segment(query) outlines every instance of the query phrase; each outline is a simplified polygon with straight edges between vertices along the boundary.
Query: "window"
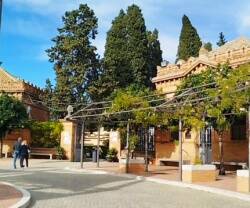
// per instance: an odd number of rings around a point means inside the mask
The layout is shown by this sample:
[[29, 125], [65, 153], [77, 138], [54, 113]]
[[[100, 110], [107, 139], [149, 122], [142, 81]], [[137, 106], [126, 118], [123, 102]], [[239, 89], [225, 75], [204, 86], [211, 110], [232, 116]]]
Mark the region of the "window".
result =
[[231, 139], [234, 140], [245, 140], [247, 138], [246, 127], [246, 117], [241, 117], [243, 118], [239, 118], [235, 120], [231, 128]]

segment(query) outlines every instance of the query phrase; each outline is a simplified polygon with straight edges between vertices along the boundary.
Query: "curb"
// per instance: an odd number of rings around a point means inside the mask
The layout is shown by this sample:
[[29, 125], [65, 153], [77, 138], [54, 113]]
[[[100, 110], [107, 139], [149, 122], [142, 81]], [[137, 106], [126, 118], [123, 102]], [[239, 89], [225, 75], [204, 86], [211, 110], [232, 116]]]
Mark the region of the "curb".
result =
[[188, 183], [181, 182], [177, 181], [172, 181], [165, 179], [161, 179], [150, 177], [140, 176], [132, 174], [126, 174], [111, 172], [100, 170], [101, 171], [95, 170], [78, 169], [64, 168], [71, 171], [73, 171], [82, 172], [96, 174], [101, 174], [114, 175], [128, 178], [138, 180], [151, 182], [160, 184], [169, 185], [182, 188], [189, 188], [195, 190], [197, 190], [207, 192], [214, 194], [218, 194], [224, 196], [239, 199], [245, 201], [250, 202], [250, 194], [246, 194], [233, 191], [226, 190], [224, 189], [216, 188], [205, 186]]
[[11, 208], [27, 208], [31, 201], [31, 194], [26, 190], [17, 186], [16, 186], [13, 184], [6, 182], [1, 182], [1, 183], [12, 187], [21, 192], [23, 196], [22, 197], [18, 202], [10, 207]]

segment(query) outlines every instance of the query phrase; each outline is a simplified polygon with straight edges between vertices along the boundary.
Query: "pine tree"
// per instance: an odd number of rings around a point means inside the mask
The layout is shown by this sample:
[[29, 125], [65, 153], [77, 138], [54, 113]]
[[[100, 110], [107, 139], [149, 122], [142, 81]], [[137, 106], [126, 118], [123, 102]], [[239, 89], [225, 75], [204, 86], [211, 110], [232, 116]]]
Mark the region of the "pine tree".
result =
[[63, 23], [63, 27], [58, 29], [58, 35], [52, 39], [54, 46], [47, 50], [48, 56], [50, 57], [50, 61], [54, 63], [54, 67], [56, 74], [56, 82], [55, 92], [56, 102], [60, 103], [62, 108], [66, 109], [67, 105], [71, 104], [72, 102], [81, 103], [86, 101], [86, 94], [88, 89], [91, 84], [92, 79], [96, 76], [96, 72], [99, 66], [99, 61], [96, 52], [97, 48], [90, 43], [94, 40], [97, 34], [97, 19], [93, 11], [85, 4], [80, 4], [79, 8], [70, 12], [66, 12], [62, 19]]
[[202, 45], [202, 43], [196, 29], [193, 27], [189, 19], [185, 14], [182, 19], [182, 27], [180, 36], [179, 41], [178, 51], [177, 54], [177, 61], [181, 59], [184, 60], [186, 60], [190, 57], [197, 57], [199, 54], [199, 50]]
[[145, 23], [142, 13], [139, 7], [138, 6], [133, 4], [133, 5], [129, 6], [127, 10], [127, 27], [128, 49], [127, 47], [128, 53], [128, 58], [130, 63], [130, 67], [132, 71], [133, 77], [133, 84], [140, 86], [150, 86], [151, 82], [149, 78], [150, 76], [150, 66], [149, 55], [147, 35]]
[[219, 42], [218, 40], [217, 44], [219, 47], [223, 45], [227, 42], [223, 33], [224, 32], [220, 32], [219, 35]]
[[204, 44], [204, 48], [208, 50], [208, 51], [212, 51], [212, 44], [209, 42], [208, 42]]
[[158, 37], [158, 30], [156, 29], [155, 28], [153, 32], [149, 31], [147, 33], [148, 45], [149, 55], [150, 65], [150, 69], [149, 78], [150, 80], [157, 75], [157, 66], [159, 66], [161, 64], [162, 60], [162, 51], [160, 45], [160, 43]]

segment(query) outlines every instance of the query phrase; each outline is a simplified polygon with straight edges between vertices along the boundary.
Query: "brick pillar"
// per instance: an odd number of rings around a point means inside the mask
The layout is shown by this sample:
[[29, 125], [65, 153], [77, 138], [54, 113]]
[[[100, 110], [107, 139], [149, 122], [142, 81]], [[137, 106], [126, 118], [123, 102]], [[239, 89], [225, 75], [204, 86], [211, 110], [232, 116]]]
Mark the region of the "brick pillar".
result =
[[67, 159], [71, 161], [71, 162], [74, 161], [74, 154], [75, 148], [74, 150], [75, 145], [75, 141], [76, 133], [77, 124], [75, 122], [71, 121], [62, 120], [59, 122], [61, 122], [63, 126], [63, 130], [61, 134], [61, 138], [60, 145], [65, 151], [65, 155]]

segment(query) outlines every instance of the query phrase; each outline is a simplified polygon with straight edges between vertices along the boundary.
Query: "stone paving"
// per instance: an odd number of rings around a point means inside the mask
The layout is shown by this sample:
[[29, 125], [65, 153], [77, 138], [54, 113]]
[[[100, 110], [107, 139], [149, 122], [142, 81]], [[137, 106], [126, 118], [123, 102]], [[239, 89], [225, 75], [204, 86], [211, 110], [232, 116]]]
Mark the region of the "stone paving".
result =
[[22, 197], [22, 193], [17, 190], [11, 186], [4, 184], [3, 185], [0, 181], [0, 207], [2, 208], [6, 208], [10, 207], [18, 202]]
[[[73, 172], [66, 169], [66, 167], [73, 168], [79, 168], [79, 163], [71, 163], [66, 161], [30, 160], [30, 168], [22, 170], [10, 170], [10, 159], [0, 159], [0, 180], [10, 182], [24, 188], [30, 192], [32, 196], [32, 202], [30, 207], [39, 208], [65, 208], [85, 207], [92, 208], [166, 208], [224, 208], [245, 208], [249, 207], [249, 202], [242, 201], [201, 191], [177, 187], [132, 179], [116, 175], [96, 174], [85, 172]], [[107, 163], [100, 163], [102, 169], [110, 169], [117, 170], [117, 164]], [[91, 163], [84, 163], [84, 169], [95, 169], [95, 164]]]

